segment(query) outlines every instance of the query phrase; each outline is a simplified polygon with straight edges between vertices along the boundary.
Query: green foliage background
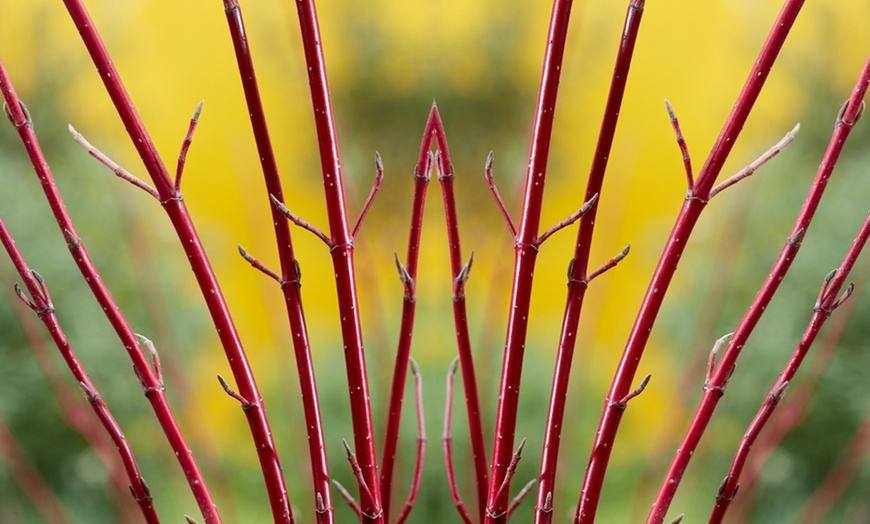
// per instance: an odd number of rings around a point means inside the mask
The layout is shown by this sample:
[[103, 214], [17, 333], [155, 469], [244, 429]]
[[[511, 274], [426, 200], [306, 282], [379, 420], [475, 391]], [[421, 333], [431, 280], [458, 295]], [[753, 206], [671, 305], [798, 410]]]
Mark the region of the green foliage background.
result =
[[[392, 253], [405, 251], [414, 159], [430, 101], [437, 99], [454, 156], [465, 252], [476, 251], [468, 295], [488, 441], [492, 432], [510, 281], [512, 243], [482, 179], [482, 164], [490, 148], [496, 151], [496, 178], [511, 210], [518, 211], [549, 7], [545, 2], [458, 1], [346, 2], [327, 0], [319, 6], [351, 213], [360, 207], [373, 177], [372, 150], [381, 151], [388, 176], [356, 247], [376, 427], [383, 428], [402, 293], [392, 265]], [[152, 338], [173, 372], [166, 371], [169, 395], [228, 522], [266, 522], [269, 512], [244, 419], [213, 378], [228, 369], [174, 235], [153, 201], [105, 172], [67, 139], [67, 121], [135, 174], [142, 171], [60, 2], [0, 0], [0, 55], [29, 108], [68, 207], [105, 280], [136, 330]], [[703, 376], [683, 390], [691, 362], [705, 359], [713, 340], [735, 327], [779, 251], [819, 163], [835, 117], [870, 47], [870, 6], [858, 0], [808, 2], [725, 172], [738, 171], [800, 120], [803, 130], [794, 144], [753, 178], [722, 194], [710, 207], [689, 247], [640, 371], [653, 373], [652, 384], [627, 413], [605, 488], [600, 523], [640, 521], [688, 421], [678, 408], [696, 406]], [[665, 96], [676, 105], [697, 169], [719, 130], [779, 6], [776, 1], [648, 2], [603, 198], [591, 264], [605, 261], [631, 241], [631, 257], [592, 286], [584, 310], [563, 444], [558, 513], [573, 511], [604, 395], [645, 287], [685, 191], [681, 162], [661, 102]], [[277, 261], [261, 179], [220, 3], [154, 0], [89, 4], [140, 112], [168, 162], [173, 160], [194, 105], [204, 97], [207, 106], [188, 160], [184, 192], [221, 281], [263, 390], [297, 515], [310, 522], [312, 513], [299, 392], [279, 292], [234, 253], [237, 242], [268, 264]], [[805, 327], [822, 277], [840, 261], [868, 207], [868, 133], [863, 121], [851, 139], [791, 274], [752, 339], [673, 507], [691, 523], [705, 518], [740, 436]], [[48, 280], [61, 323], [131, 442], [165, 522], [197, 510], [116, 341], [72, 263], [12, 128], [0, 125], [0, 210], [28, 260]], [[117, 497], [97, 457], [59, 415], [57, 402], [32, 355], [15, 308], [10, 264], [2, 261], [0, 274], [8, 299], [0, 301], [0, 418], [77, 522], [115, 522]], [[868, 302], [860, 279], [848, 331], [802, 425], [784, 442], [756, 487], [753, 522], [791, 522], [867, 416]], [[565, 62], [543, 223], [556, 223], [579, 206], [626, 6], [621, 2], [576, 2]], [[326, 224], [305, 72], [293, 5], [274, 0], [242, 3], [291, 209], [316, 224]], [[446, 366], [455, 353], [439, 187], [432, 183], [424, 231], [414, 354], [423, 369], [429, 442], [423, 485], [411, 522], [457, 521], [445, 483], [439, 446]], [[354, 485], [339, 442], [351, 434], [328, 254], [315, 238], [294, 229], [294, 240], [305, 275], [303, 292], [318, 376], [332, 474], [348, 486]], [[564, 274], [576, 230], [571, 228], [548, 242], [539, 259], [518, 434], [530, 440], [515, 485], [536, 475], [553, 362], [565, 293]], [[0, 457], [0, 522], [42, 522], [20, 487], [7, 458]], [[870, 469], [864, 464], [828, 522], [867, 522]], [[454, 433], [462, 487], [470, 486], [463, 411], [458, 398]], [[393, 500], [401, 500], [410, 474], [414, 434], [407, 410], [399, 490]], [[520, 522], [530, 521], [531, 498], [515, 517]], [[351, 522], [350, 512], [338, 501], [337, 522]], [[58, 357], [55, 373], [71, 383]], [[723, 291], [706, 292], [724, 280]]]

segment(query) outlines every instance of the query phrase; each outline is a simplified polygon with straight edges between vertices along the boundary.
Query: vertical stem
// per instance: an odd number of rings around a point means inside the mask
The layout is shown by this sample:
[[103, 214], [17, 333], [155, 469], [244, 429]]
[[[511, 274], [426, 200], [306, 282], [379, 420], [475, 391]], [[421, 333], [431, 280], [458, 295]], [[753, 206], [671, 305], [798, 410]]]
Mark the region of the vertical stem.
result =
[[309, 455], [312, 469], [314, 498], [321, 502], [326, 511], [316, 513], [317, 523], [332, 523], [335, 516], [331, 500], [329, 472], [315, 377], [308, 335], [301, 298], [301, 290], [289, 223], [278, 209], [270, 203], [269, 197], [273, 197], [284, 203], [284, 195], [256, 77], [252, 57], [238, 0], [223, 0], [249, 113], [266, 185], [268, 206], [271, 210], [278, 250], [281, 270], [281, 289], [283, 293], [292, 336], [308, 437]]
[[174, 183], [149, 136], [89, 15], [81, 0], [63, 0], [88, 50], [107, 91], [159, 195], [159, 199], [173, 226], [189, 262], [211, 316], [239, 390], [239, 394], [249, 401], [250, 405], [244, 412], [250, 428], [264, 478], [273, 517], [276, 522], [292, 523], [293, 519], [282, 470], [265, 410], [264, 401], [259, 391], [251, 368], [221, 289], [185, 204], [181, 192], [175, 188]]
[[479, 397], [468, 326], [464, 285], [471, 267], [472, 259], [463, 265], [454, 187], [454, 174], [445, 131], [436, 106], [433, 104], [435, 127], [434, 137], [438, 146], [437, 164], [444, 206], [451, 265], [454, 320], [456, 331], [458, 351], [466, 400], [466, 405], [475, 474], [479, 518], [479, 522], [484, 521], [488, 486], [487, 472], [486, 449], [480, 411]]
[[316, 131], [319, 145], [331, 238], [332, 254], [336, 282], [354, 433], [355, 448], [365, 482], [371, 491], [373, 500], [361, 496], [363, 523], [383, 522], [372, 418], [355, 279], [353, 240], [348, 223], [338, 148], [315, 4], [313, 0], [300, 0], [296, 2], [309, 78]]
[[[738, 447], [725, 480], [719, 490], [714, 508], [710, 518], [710, 523], [720, 523], [737, 493], [739, 479], [751, 449], [781, 400], [786, 388], [790, 384], [821, 329], [831, 314], [838, 306], [838, 295], [870, 235], [870, 212], [832, 280], [826, 283], [823, 292], [824, 296], [816, 307], [811, 319], [797, 347], [759, 410], [750, 424]], [[852, 292], [850, 287], [847, 293]]]
[[496, 417], [492, 464], [489, 481], [486, 524], [503, 523], [507, 520], [508, 490], [498, 499], [494, 498], [506, 476], [513, 452], [519, 393], [534, 269], [538, 248], [534, 243], [537, 239], [543, 198], [543, 192], [562, 62], [567, 36], [571, 5], [570, 0], [554, 0], [532, 135], [521, 217], [516, 240], [514, 273], [503, 364]]
[[735, 105], [696, 180], [695, 187], [690, 189], [648, 287], [605, 401], [584, 479], [576, 515], [577, 523], [590, 523], [594, 521], [609, 459], [624, 410], [616, 404], [630, 392], [643, 353], [668, 288], [692, 231], [708, 201], [709, 194], [759, 94], [805, 0], [786, 0], [784, 5], [754, 64]]
[[73, 259], [130, 357], [135, 373], [141, 382], [147, 398], [151, 404], [160, 425], [182, 469], [207, 524], [217, 523], [221, 521], [214, 502], [197, 465], [167, 402], [164, 386], [147, 360], [134, 333], [98, 273], [67, 212], [37, 138], [30, 118], [13, 87], [4, 65], [0, 61], [0, 89], [5, 100], [9, 115], [26, 149], [56, 221], [64, 236]]
[[870, 57], [868, 57], [849, 100], [838, 115], [834, 131], [812, 186], [790, 235], [771, 271], [734, 333], [713, 374], [705, 388], [702, 398], [691, 423], [664, 479], [649, 516], [648, 523], [662, 523], [691, 458], [708, 425], [714, 411], [734, 370], [737, 358], [791, 265], [800, 247], [800, 243], [810, 224], [844, 145], [863, 107], [863, 99], [870, 83]]
[[588, 263], [597, 210], [600, 200], [607, 163], [613, 142], [634, 48], [644, 7], [644, 0], [632, 0], [629, 4], [612, 77], [610, 90], [587, 184], [584, 202], [590, 201], [598, 194], [598, 198], [580, 220], [574, 254], [573, 270], [569, 277], [568, 295], [557, 354], [547, 422], [545, 428], [541, 465], [540, 470], [535, 518], [537, 523], [548, 523], [552, 521], [553, 512], [551, 504], [555, 495], [555, 479], [560, 441], [570, 373], [581, 311], [588, 283]]
[[416, 304], [416, 284], [420, 239], [421, 239], [426, 193], [430, 179], [430, 153], [434, 120], [434, 112], [430, 112], [424, 131], [417, 163], [414, 170], [414, 190], [407, 255], [405, 265], [400, 267], [400, 275], [405, 289], [398, 345], [392, 381], [381, 468], [380, 488], [384, 513], [384, 521], [389, 522], [391, 504], [392, 484], [404, 393], [413, 332]]

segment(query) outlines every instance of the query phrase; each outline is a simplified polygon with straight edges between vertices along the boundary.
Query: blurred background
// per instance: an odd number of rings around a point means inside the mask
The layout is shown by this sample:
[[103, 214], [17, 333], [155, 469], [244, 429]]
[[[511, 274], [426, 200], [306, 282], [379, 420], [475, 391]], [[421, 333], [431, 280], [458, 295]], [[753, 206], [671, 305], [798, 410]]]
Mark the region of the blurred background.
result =
[[[430, 104], [437, 99], [453, 156], [464, 254], [476, 253], [467, 296], [487, 443], [491, 446], [512, 271], [512, 240], [483, 180], [484, 159], [494, 149], [496, 181], [514, 218], [519, 215], [531, 127], [549, 16], [549, 2], [325, 0], [318, 4], [350, 213], [355, 217], [374, 180], [373, 152], [380, 151], [387, 169], [383, 186], [354, 246], [375, 424], [382, 439], [403, 294], [392, 259], [394, 251], [405, 257], [416, 154]], [[838, 111], [870, 50], [870, 5], [859, 0], [839, 0], [807, 4], [721, 177], [742, 169], [801, 121], [798, 140], [754, 176], [720, 195], [707, 208], [686, 251], [639, 371], [654, 378], [625, 416], [604, 488], [599, 523], [641, 522], [701, 394], [704, 364], [714, 340], [734, 329], [774, 261], [793, 223], [827, 144]], [[267, 522], [271, 517], [243, 413], [214, 380], [229, 369], [175, 235], [158, 204], [93, 161], [68, 137], [67, 122], [135, 175], [145, 174], [61, 2], [0, 0], [0, 56], [28, 107], [67, 206], [104, 279], [136, 331], [154, 340], [165, 363], [168, 396], [227, 522]], [[269, 209], [221, 2], [91, 1], [88, 6], [139, 111], [166, 162], [172, 167], [193, 110], [204, 98], [205, 109], [187, 161], [183, 193], [219, 277], [265, 398], [298, 522], [314, 520], [309, 465], [295, 367], [280, 290], [237, 255], [237, 243], [271, 267], [278, 266]], [[574, 512], [602, 403], [642, 296], [686, 190], [682, 162], [662, 102], [667, 97], [677, 110], [697, 171], [730, 110], [779, 8], [779, 2], [750, 0], [696, 2], [657, 0], [647, 4], [603, 193], [590, 265], [595, 268], [632, 243], [630, 257], [591, 285], [584, 307], [560, 456], [557, 522]], [[0, 522], [137, 522], [133, 505], [65, 414], [86, 406], [54, 347], [47, 347], [43, 328], [12, 293], [13, 268], [2, 256], [0, 315]], [[819, 378], [797, 427], [770, 456], [753, 485], [744, 479], [732, 522], [793, 522], [830, 502], [824, 522], [870, 523], [869, 431], [860, 429], [870, 415], [868, 264], [855, 269], [856, 294], [828, 323], [844, 330], [827, 351], [818, 343], [792, 391]], [[796, 263], [751, 339], [672, 508], [693, 523], [706, 518], [739, 439], [805, 329], [823, 275], [840, 263], [870, 204], [870, 132], [857, 125]], [[28, 262], [47, 279], [62, 327], [130, 440], [163, 520], [176, 522], [198, 511], [123, 352], [74, 266], [12, 126], [0, 126], [0, 211]], [[628, 2], [575, 2], [561, 83], [542, 226], [558, 222], [580, 206]], [[242, 4], [289, 207], [310, 222], [327, 227], [306, 73], [293, 3], [265, 0]], [[413, 354], [423, 369], [428, 445], [422, 488], [409, 522], [458, 522], [447, 488], [440, 448], [445, 372], [456, 352], [449, 285], [450, 274], [440, 188], [432, 181], [423, 233]], [[529, 439], [512, 489], [536, 477], [575, 226], [549, 239], [538, 258], [517, 436]], [[304, 274], [303, 296], [322, 403], [331, 474], [349, 487], [354, 483], [339, 440], [352, 437], [329, 252], [314, 236], [294, 227], [294, 243]], [[474, 510], [465, 414], [459, 389], [454, 416], [455, 461], [466, 502]], [[402, 504], [411, 475], [415, 434], [412, 403], [406, 403], [393, 505]], [[832, 497], [819, 490], [841, 459], [852, 467], [842, 494]], [[534, 491], [516, 514], [516, 522], [530, 522]], [[335, 495], [337, 523], [354, 520], [346, 505]], [[26, 486], [35, 478], [47, 488], [35, 493]]]

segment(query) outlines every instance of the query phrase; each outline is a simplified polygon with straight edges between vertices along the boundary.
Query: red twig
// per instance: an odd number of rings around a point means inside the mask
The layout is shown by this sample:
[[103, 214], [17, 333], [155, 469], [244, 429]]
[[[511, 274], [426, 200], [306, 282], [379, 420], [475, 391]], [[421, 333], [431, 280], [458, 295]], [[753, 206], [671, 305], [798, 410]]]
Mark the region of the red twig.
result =
[[352, 238], [355, 239], [370, 208], [374, 201], [374, 199], [378, 192], [383, 180], [384, 172], [383, 163], [379, 153], [375, 152], [376, 176], [375, 181], [369, 195], [366, 200], [361, 210], [351, 234]]
[[613, 72], [610, 89], [588, 180], [584, 199], [589, 206], [579, 224], [575, 249], [568, 276], [569, 286], [557, 354], [542, 453], [535, 517], [536, 523], [548, 523], [552, 521], [557, 462], [568, 387], [578, 325], [586, 290], [590, 281], [617, 264], [628, 254], [629, 246], [597, 270], [587, 274], [591, 246], [597, 211], [597, 202], [602, 190], [608, 160], [610, 154], [627, 82], [634, 49], [644, 8], [644, 0], [632, 0], [628, 6], [623, 30]]
[[738, 481], [752, 447], [779, 403], [786, 388], [790, 384], [825, 322], [852, 292], [854, 286], [850, 283], [842, 296], [837, 297], [870, 235], [870, 212], [863, 225], [848, 251], [840, 267], [836, 272], [825, 279], [819, 299], [816, 303], [813, 315], [799, 343], [768, 396], [755, 416], [743, 437], [733, 459], [728, 473], [719, 490], [710, 520], [711, 524], [721, 522], [736, 494], [739, 487]]
[[445, 409], [444, 424], [442, 436], [442, 445], [447, 477], [448, 485], [453, 501], [462, 520], [466, 524], [473, 524], [473, 521], [464, 503], [461, 498], [457, 483], [453, 465], [452, 452], [452, 435], [451, 431], [453, 399], [454, 393], [454, 382], [455, 374], [459, 365], [459, 357], [457, 356], [451, 363], [446, 377]]
[[422, 379], [418, 365], [413, 359], [409, 359], [410, 364], [414, 376], [415, 388], [415, 398], [417, 421], [417, 449], [414, 473], [410, 491], [405, 504], [396, 521], [396, 524], [402, 524], [408, 517], [415, 503], [421, 481], [425, 450], [427, 438], [426, 439], [423, 405]]
[[437, 142], [438, 151], [435, 160], [435, 165], [442, 191], [453, 282], [453, 308], [459, 358], [462, 374], [475, 475], [479, 520], [483, 522], [488, 485], [486, 451], [480, 408], [479, 397], [468, 326], [464, 288], [469, 275], [473, 258], [473, 252], [467, 263], [463, 264], [456, 206], [454, 183], [454, 174], [445, 133], [437, 108], [433, 102], [432, 111], [434, 123], [434, 138]]
[[424, 131], [420, 150], [414, 172], [414, 191], [406, 264], [403, 265], [396, 254], [396, 262], [400, 277], [404, 287], [404, 297], [397, 352], [393, 374], [382, 458], [380, 485], [385, 522], [390, 522], [392, 483], [407, 371], [411, 347], [416, 307], [416, 283], [420, 241], [422, 230], [426, 191], [430, 180], [431, 162], [431, 144], [434, 121], [434, 113], [430, 112]]
[[[55, 312], [42, 277], [28, 267], [5, 224], [0, 217], [0, 239], [21, 279], [32, 297], [28, 302], [48, 331], [52, 339], [79, 385], [85, 397], [116, 448], [130, 483], [130, 489], [147, 523], [155, 523], [159, 522], [147, 485], [141, 475], [131, 449], [122, 431], [81, 364], [78, 357], [69, 343], [56, 318]], [[8, 82], [0, 64], [4, 94], [7, 93]], [[16, 283], [15, 289], [17, 296], [24, 298], [23, 289]], [[130, 351], [131, 355], [135, 352], [141, 358], [141, 351]], [[158, 379], [159, 390], [162, 394], [162, 384]]]
[[681, 151], [687, 180], [687, 186], [690, 192], [695, 186], [694, 180], [693, 169], [691, 163], [691, 159], [686, 142], [677, 117], [673, 107], [667, 99], [664, 101], [675, 135], [676, 140]]
[[710, 199], [720, 192], [735, 184], [741, 180], [750, 176], [759, 168], [779, 153], [786, 146], [794, 140], [800, 128], [800, 124], [797, 124], [794, 128], [783, 137], [783, 139], [767, 151], [761, 156], [749, 165], [736, 174], [730, 177], [712, 189], [710, 193]]
[[507, 512], [508, 513], [507, 517], [509, 518], [522, 502], [534, 486], [538, 479], [532, 479], [523, 487], [513, 499], [508, 507]]
[[851, 97], [838, 116], [832, 136], [814, 181], [792, 231], [767, 279], [735, 331], [710, 381], [705, 387], [703, 397], [676, 455], [665, 477], [649, 516], [648, 523], [658, 523], [662, 522], [689, 462], [708, 425], [716, 406], [724, 393], [724, 389], [736, 365], [736, 360], [792, 263], [800, 247], [800, 243], [810, 224], [844, 145], [863, 107], [863, 99], [870, 82], [870, 56], [862, 69]]
[[[196, 500], [208, 524], [221, 522], [217, 510], [197, 464], [175, 420], [166, 398], [163, 384], [159, 380], [141, 350], [135, 335], [106, 287], [92, 262], [86, 249], [78, 235], [59, 193], [34, 131], [32, 122], [23, 107], [9, 79], [5, 67], [0, 61], [0, 89], [6, 101], [8, 113], [20, 136], [57, 222], [66, 239], [68, 247], [75, 262], [120, 340], [126, 348], [136, 374], [142, 384], [147, 398], [187, 479]], [[89, 387], [89, 382], [78, 379]]]
[[[241, 395], [250, 400], [255, 406], [245, 412], [263, 475], [273, 516], [276, 522], [291, 523], [293, 519], [282, 470], [260, 392], [219, 284], [187, 209], [181, 193], [177, 189], [146, 130], [95, 27], [81, 0], [63, 0], [86, 46], [101, 79], [159, 195], [160, 202], [172, 223], [202, 293]], [[211, 503], [200, 500], [202, 509], [213, 514], [206, 518], [207, 523], [218, 518]]]
[[[331, 523], [334, 519], [325, 442], [311, 351], [301, 298], [301, 268], [296, 260], [289, 224], [281, 218], [283, 205], [270, 206], [279, 256], [281, 275], [276, 274], [248, 255], [240, 247], [240, 252], [252, 265], [280, 283], [290, 326], [306, 424], [316, 510], [316, 521], [321, 524]], [[224, 6], [253, 131], [261, 163], [267, 193], [272, 201], [283, 201], [283, 190], [274, 153], [240, 6], [236, 0], [224, 0]]]
[[178, 158], [174, 184], [174, 188], [176, 192], [181, 192], [181, 183], [188, 150], [192, 143], [193, 135], [198, 124], [199, 119], [204, 105], [204, 101], [201, 101], [197, 106], [193, 115], [190, 121], [188, 129], [182, 144]]
[[568, 0], [554, 0], [553, 5], [531, 140], [521, 217], [515, 238], [515, 258], [512, 289], [494, 433], [494, 442], [486, 508], [487, 514], [500, 516], [496, 518], [487, 515], [485, 523], [492, 524], [505, 522], [509, 503], [507, 489], [496, 499], [513, 450], [523, 361], [534, 271], [537, 253], [538, 233], [558, 89], [572, 3]]
[[[516, 471], [518, 464], [522, 457], [522, 451], [527, 440], [524, 437], [513, 455], [511, 461], [506, 470], [505, 476], [499, 488], [496, 492], [496, 498], [500, 498], [508, 489], [511, 480]], [[493, 515], [487, 512], [487, 517], [497, 519], [507, 515]], [[504, 511], [508, 514], [508, 509]]]
[[362, 519], [362, 511], [359, 505], [353, 497], [341, 483], [333, 479], [332, 482], [335, 487], [339, 493], [345, 500], [348, 504], [353, 512], [356, 514], [359, 519]]
[[120, 178], [143, 190], [158, 200], [160, 199], [158, 191], [122, 167], [87, 141], [82, 134], [75, 130], [73, 126], [69, 124], [68, 128], [73, 137], [73, 140], [81, 146], [93, 157], [108, 168]]
[[709, 193], [739, 135], [756, 101], [790, 29], [803, 4], [803, 0], [787, 0], [773, 27], [725, 124], [695, 182], [694, 187], [690, 189], [654, 273], [631, 331], [609, 391], [606, 397], [602, 414], [593, 444], [580, 495], [576, 517], [577, 522], [590, 523], [594, 521], [607, 467], [623, 412], [614, 405], [613, 401], [623, 398], [630, 391], [645, 348], [664, 298], [691, 233], [709, 199]]
[[509, 213], [495, 185], [492, 173], [492, 169], [494, 158], [494, 153], [490, 150], [485, 165], [485, 178], [488, 186], [495, 200], [497, 205], [503, 216], [511, 234], [511, 237], [515, 239], [517, 236], [517, 232]]
[[382, 523], [383, 519], [378, 470], [367, 377], [355, 277], [353, 239], [348, 223], [338, 148], [329, 93], [326, 70], [314, 0], [301, 0], [296, 3], [309, 79], [316, 132], [318, 138], [332, 247], [331, 251], [336, 279], [339, 311], [344, 348], [356, 452], [363, 471], [363, 477], [372, 494], [371, 499], [362, 500], [363, 523]]

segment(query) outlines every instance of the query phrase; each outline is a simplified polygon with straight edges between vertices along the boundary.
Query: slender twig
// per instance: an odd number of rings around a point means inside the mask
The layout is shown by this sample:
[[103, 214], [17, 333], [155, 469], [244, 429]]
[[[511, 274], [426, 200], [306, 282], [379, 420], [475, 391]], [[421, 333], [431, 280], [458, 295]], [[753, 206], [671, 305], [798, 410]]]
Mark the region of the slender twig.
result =
[[291, 212], [284, 203], [279, 200], [275, 195], [270, 195], [270, 199], [277, 210], [285, 217], [296, 225], [310, 232], [316, 236], [330, 248], [334, 248], [334, 244], [332, 240], [318, 228]]
[[453, 502], [462, 520], [466, 524], [474, 524], [469, 512], [461, 498], [453, 465], [452, 450], [452, 432], [451, 432], [455, 374], [459, 365], [459, 356], [454, 358], [449, 367], [446, 380], [445, 399], [445, 408], [444, 423], [442, 437], [442, 445], [446, 471], [448, 487], [450, 491]]
[[[109, 410], [67, 339], [56, 318], [54, 309], [50, 304], [45, 281], [35, 272], [29, 269], [5, 224], [0, 217], [0, 239], [15, 268], [31, 296], [32, 308], [43, 323], [70, 370], [83, 391], [88, 402], [116, 448], [129, 480], [131, 491], [147, 522], [152, 523], [159, 522], [146, 484], [140, 473], [132, 451], [120, 427]], [[144, 358], [139, 351], [131, 351], [130, 354], [136, 353], [140, 358], [133, 360], [140, 361]], [[23, 290], [16, 284], [16, 293], [23, 297]], [[148, 384], [160, 384], [156, 378]], [[153, 397], [162, 396], [162, 388]], [[159, 369], [159, 365], [155, 365], [155, 369]]]
[[176, 192], [180, 192], [183, 173], [188, 151], [192, 143], [193, 135], [195, 131], [204, 105], [204, 101], [200, 101], [196, 108], [194, 113], [190, 121], [187, 132], [183, 140], [178, 159], [174, 183], [174, 188]]
[[407, 370], [409, 362], [416, 308], [416, 281], [426, 195], [430, 179], [432, 134], [434, 127], [434, 114], [431, 110], [425, 127], [417, 162], [414, 172], [414, 191], [407, 252], [405, 266], [396, 254], [395, 260], [404, 289], [404, 297], [396, 357], [393, 374], [382, 458], [380, 485], [385, 522], [390, 522], [392, 485]]
[[[505, 476], [499, 488], [496, 492], [496, 498], [500, 498], [508, 488], [511, 480], [516, 471], [518, 464], [522, 457], [522, 451], [527, 440], [523, 438], [517, 449], [514, 453], [506, 470]], [[504, 515], [495, 515], [491, 514], [487, 510], [487, 516], [496, 519], [501, 517]]]
[[353, 238], [348, 223], [341, 166], [330, 98], [323, 49], [314, 0], [299, 0], [296, 4], [309, 81], [315, 127], [319, 146], [323, 181], [332, 248], [331, 252], [337, 289], [339, 314], [343, 342], [355, 446], [363, 472], [365, 482], [372, 492], [371, 500], [362, 500], [363, 523], [384, 523], [369, 390], [355, 276]]
[[717, 194], [740, 181], [752, 175], [755, 171], [782, 151], [782, 149], [794, 140], [800, 128], [800, 124], [797, 124], [793, 129], [784, 136], [782, 140], [772, 147], [749, 165], [736, 174], [730, 177], [713, 188], [710, 193], [710, 198], [712, 198]]
[[422, 378], [419, 368], [416, 362], [411, 358], [409, 361], [414, 377], [415, 389], [415, 398], [417, 421], [417, 448], [414, 473], [409, 494], [404, 506], [397, 519], [395, 524], [402, 524], [406, 520], [414, 506], [422, 477], [426, 440], [423, 405]]
[[[854, 90], [845, 109], [838, 115], [834, 131], [815, 178], [789, 237], [767, 278], [736, 329], [715, 370], [711, 379], [705, 387], [703, 396], [691, 423], [663, 481], [647, 522], [657, 524], [662, 522], [687, 467], [707, 427], [717, 405], [724, 393], [724, 389], [733, 372], [740, 353], [798, 253], [801, 244], [799, 240], [804, 236], [814, 216], [843, 147], [850, 134], [863, 103], [864, 96], [870, 83], [870, 58], [869, 56], [860, 73]], [[824, 304], [822, 314], [828, 314], [838, 302], [833, 298], [830, 303]], [[842, 276], [838, 273], [833, 279], [839, 280]]]
[[[579, 223], [574, 252], [568, 275], [568, 291], [560, 335], [543, 444], [535, 516], [535, 523], [552, 523], [553, 511], [553, 494], [555, 490], [557, 462], [569, 381], [578, 326], [584, 298], [589, 282], [617, 264], [628, 254], [629, 246], [591, 274], [587, 273], [599, 199], [603, 189], [604, 178], [614, 139], [622, 102], [627, 84], [634, 49], [643, 13], [644, 0], [632, 0], [628, 5], [601, 125], [584, 196], [584, 201], [591, 204]], [[565, 13], [565, 25], [569, 13]], [[554, 23], [557, 14], [554, 9]]]
[[290, 226], [281, 216], [287, 209], [282, 203], [284, 196], [281, 180], [257, 80], [241, 9], [236, 0], [225, 0], [224, 5], [228, 24], [247, 106], [267, 193], [274, 206], [270, 206], [281, 271], [280, 276], [246, 253], [239, 246], [239, 252], [253, 266], [280, 283], [292, 336], [299, 386], [302, 393], [302, 409], [305, 415], [305, 426], [308, 437], [308, 454], [310, 459], [315, 500], [315, 506], [320, 508], [315, 513], [318, 524], [329, 524], [335, 521], [329, 485], [329, 467], [326, 455], [326, 446], [311, 352], [302, 304], [301, 285], [302, 272], [294, 252]]
[[[110, 98], [159, 195], [160, 202], [173, 225], [209, 311], [241, 395], [251, 400], [255, 407], [244, 412], [252, 435], [253, 445], [259, 460], [273, 517], [276, 522], [291, 523], [293, 519], [285, 481], [261, 394], [220, 286], [184, 201], [144, 126], [114, 64], [109, 55], [94, 23], [81, 0], [64, 0], [67, 9], [89, 53]], [[203, 510], [211, 514], [206, 520], [206, 524], [216, 520], [217, 516], [212, 503], [198, 499]]]
[[694, 191], [694, 180], [693, 169], [691, 163], [691, 159], [686, 142], [677, 117], [673, 107], [666, 98], [664, 101], [675, 136], [677, 142], [681, 152], [687, 181], [687, 187], [689, 192]]
[[442, 191], [453, 284], [453, 308], [458, 350], [465, 394], [467, 414], [475, 475], [479, 522], [484, 520], [488, 485], [486, 451], [477, 382], [472, 353], [466, 308], [465, 285], [468, 279], [473, 259], [473, 254], [464, 265], [462, 256], [457, 213], [453, 170], [445, 131], [436, 106], [433, 102], [432, 111], [434, 122], [434, 136], [438, 149], [435, 160], [435, 165]]
[[240, 256], [248, 262], [253, 267], [280, 284], [284, 284], [282, 277], [276, 273], [250, 254], [240, 245], [238, 245], [238, 249]]
[[571, 225], [582, 217], [597, 202], [598, 195], [596, 194], [588, 201], [583, 204], [580, 209], [579, 209], [568, 217], [550, 228], [537, 238], [534, 244], [538, 248], [551, 236], [557, 232]]
[[523, 487], [513, 499], [508, 507], [507, 512], [508, 519], [520, 505], [525, 498], [532, 489], [537, 481], [537, 479], [532, 479]]
[[356, 239], [363, 222], [379, 190], [383, 180], [384, 172], [383, 163], [380, 154], [375, 152], [376, 176], [373, 186], [362, 208], [352, 231], [351, 235], [353, 239]]
[[87, 141], [82, 134], [77, 131], [71, 124], [68, 128], [73, 137], [74, 141], [83, 147], [90, 155], [112, 171], [115, 175], [148, 193], [156, 199], [160, 199], [157, 190], [122, 167]]
[[492, 173], [492, 169], [494, 157], [494, 153], [490, 150], [485, 165], [485, 179], [496, 203], [504, 218], [510, 232], [512, 238], [516, 239], [517, 233], [516, 229], [508, 211], [496, 187]]
[[[102, 280], [73, 224], [60, 195], [30, 120], [11, 83], [4, 65], [0, 61], [0, 88], [13, 123], [16, 127], [60, 229], [64, 236], [73, 259], [124, 347], [133, 364], [134, 372], [142, 383], [146, 396], [181, 467], [207, 524], [219, 523], [220, 519], [217, 509], [196, 462], [179, 428], [165, 396], [165, 391], [140, 347], [137, 338]], [[34, 278], [31, 294], [34, 299], [43, 291]], [[39, 308], [50, 314], [40, 316], [43, 320], [54, 315], [44, 305]], [[137, 492], [137, 498], [147, 499], [142, 490]], [[78, 382], [83, 382], [90, 387], [90, 382], [77, 377]], [[22, 276], [30, 289], [29, 279]], [[49, 330], [52, 336], [57, 332]]]
[[333, 478], [332, 482], [336, 489], [349, 505], [352, 511], [356, 514], [359, 519], [362, 519], [362, 511], [359, 505], [354, 498], [340, 482], [334, 479]]
[[848, 251], [841, 265], [835, 274], [824, 279], [822, 296], [817, 302], [811, 319], [801, 339], [761, 407], [750, 424], [739, 445], [731, 464], [727, 477], [720, 488], [710, 520], [711, 524], [721, 522], [739, 488], [738, 481], [752, 447], [782, 398], [786, 387], [791, 382], [823, 326], [833, 311], [837, 309], [852, 292], [854, 286], [850, 283], [841, 297], [837, 296], [845, 283], [848, 276], [870, 236], [870, 212], [863, 225]]
[[605, 401], [586, 470], [575, 517], [578, 523], [590, 523], [594, 521], [609, 460], [624, 411], [617, 408], [612, 402], [622, 398], [630, 392], [647, 343], [670, 284], [692, 232], [709, 199], [709, 194], [747, 119], [767, 79], [778, 54], [805, 0], [786, 0], [734, 106], [695, 181], [694, 187], [686, 197], [644, 297], [632, 328]]

